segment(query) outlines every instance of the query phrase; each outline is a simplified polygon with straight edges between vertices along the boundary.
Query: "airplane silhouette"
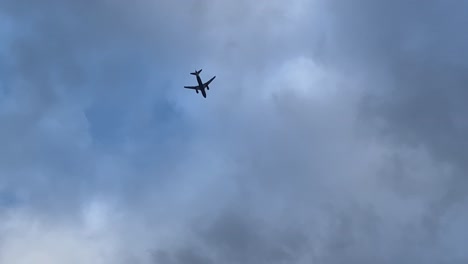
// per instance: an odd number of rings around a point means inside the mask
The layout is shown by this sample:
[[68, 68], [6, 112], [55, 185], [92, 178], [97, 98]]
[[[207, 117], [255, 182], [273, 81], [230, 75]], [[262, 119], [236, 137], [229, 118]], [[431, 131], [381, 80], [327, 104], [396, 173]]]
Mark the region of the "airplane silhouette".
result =
[[197, 90], [196, 91], [197, 95], [198, 94], [200, 90], [204, 98], [206, 98], [206, 96], [205, 87], [208, 91], [209, 90], [209, 86], [208, 85], [214, 80], [216, 76], [212, 77], [210, 80], [205, 83], [203, 83], [199, 75], [201, 73], [202, 69], [198, 70], [200, 71], [195, 70], [195, 71], [189, 74], [194, 75], [195, 75], [198, 83], [198, 86], [184, 86], [184, 88]]

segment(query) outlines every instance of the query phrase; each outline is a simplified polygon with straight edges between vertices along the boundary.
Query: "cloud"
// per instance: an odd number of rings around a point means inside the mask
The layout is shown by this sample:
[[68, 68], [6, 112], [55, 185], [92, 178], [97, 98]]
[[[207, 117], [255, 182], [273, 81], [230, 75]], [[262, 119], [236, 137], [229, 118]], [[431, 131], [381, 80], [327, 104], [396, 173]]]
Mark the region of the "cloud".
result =
[[[351, 7], [345, 9], [339, 19], [344, 22], [343, 31], [351, 31], [360, 37], [347, 39], [354, 51], [351, 56], [362, 53], [364, 60], [354, 57], [357, 61], [372, 62], [377, 68], [385, 70], [383, 78], [375, 78], [371, 84], [378, 87], [365, 102], [364, 114], [383, 124], [386, 137], [398, 144], [417, 146], [427, 149], [435, 159], [454, 167], [451, 174], [444, 176], [448, 181], [443, 190], [444, 195], [432, 204], [434, 217], [442, 217], [452, 206], [466, 201], [466, 193], [461, 186], [466, 186], [466, 169], [464, 141], [461, 136], [467, 128], [460, 118], [467, 110], [458, 100], [466, 96], [463, 88], [466, 79], [463, 74], [467, 66], [464, 59], [463, 50], [468, 40], [468, 36], [459, 32], [459, 26], [465, 19], [458, 11], [466, 8], [465, 4], [452, 2], [443, 4], [439, 1], [431, 1], [422, 7], [412, 2], [398, 1], [382, 5], [370, 4], [358, 11]], [[398, 21], [376, 19], [393, 14], [399, 14]]]
[[[459, 28], [464, 23], [463, 3], [430, 1], [422, 5], [406, 1], [359, 1], [351, 4], [338, 1], [206, 1], [188, 1], [182, 5], [171, 1], [137, 1], [130, 5], [124, 1], [43, 1], [39, 3], [4, 0], [0, 5], [0, 36], [4, 40], [0, 47], [0, 119], [4, 125], [0, 133], [0, 194], [2, 210], [0, 260], [6, 263], [60, 263], [71, 260], [77, 263], [362, 263], [454, 263], [468, 259], [463, 249], [467, 214], [460, 209], [466, 204], [464, 148], [464, 73], [466, 68], [463, 51], [468, 37]], [[202, 78], [217, 75], [206, 99], [180, 87], [195, 82], [188, 72], [203, 67]]]

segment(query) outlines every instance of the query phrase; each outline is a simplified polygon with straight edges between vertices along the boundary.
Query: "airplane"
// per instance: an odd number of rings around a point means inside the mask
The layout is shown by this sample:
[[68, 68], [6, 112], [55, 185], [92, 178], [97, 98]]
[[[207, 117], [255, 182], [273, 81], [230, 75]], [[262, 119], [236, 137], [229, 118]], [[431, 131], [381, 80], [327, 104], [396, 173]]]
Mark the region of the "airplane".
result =
[[194, 70], [196, 71], [190, 73], [191, 75], [195, 75], [198, 83], [198, 86], [184, 86], [184, 88], [190, 89], [194, 89], [198, 95], [199, 91], [200, 90], [204, 98], [206, 98], [206, 96], [205, 87], [208, 91], [209, 90], [209, 86], [208, 85], [214, 80], [216, 76], [212, 77], [210, 80], [205, 83], [202, 83], [202, 81], [199, 75], [201, 73], [202, 69], [198, 70]]

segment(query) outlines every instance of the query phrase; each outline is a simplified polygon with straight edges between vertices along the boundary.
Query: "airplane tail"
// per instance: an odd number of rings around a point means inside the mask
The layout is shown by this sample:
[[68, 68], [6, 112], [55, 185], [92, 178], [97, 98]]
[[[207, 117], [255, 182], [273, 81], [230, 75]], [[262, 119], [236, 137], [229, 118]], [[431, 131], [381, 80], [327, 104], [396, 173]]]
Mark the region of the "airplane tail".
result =
[[197, 71], [196, 69], [195, 71], [190, 73], [192, 75], [197, 75], [203, 70], [201, 69]]

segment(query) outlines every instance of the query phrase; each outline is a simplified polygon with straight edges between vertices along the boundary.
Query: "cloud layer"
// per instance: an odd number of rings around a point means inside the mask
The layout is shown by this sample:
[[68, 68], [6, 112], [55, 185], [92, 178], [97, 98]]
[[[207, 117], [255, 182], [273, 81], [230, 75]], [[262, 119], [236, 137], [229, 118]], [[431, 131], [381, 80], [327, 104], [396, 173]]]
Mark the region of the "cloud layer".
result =
[[[466, 241], [467, 165], [465, 108], [466, 52], [468, 37], [464, 30], [466, 3], [451, 1], [379, 1], [361, 0], [352, 2], [312, 0], [274, 1], [187, 1], [182, 4], [171, 1], [50, 1], [33, 2], [8, 0], [0, 2], [0, 118], [2, 122], [0, 160], [0, 263], [194, 263], [465, 263], [468, 257], [464, 247]], [[217, 76], [206, 98], [180, 87], [195, 82], [189, 72], [203, 67], [202, 78]]]

